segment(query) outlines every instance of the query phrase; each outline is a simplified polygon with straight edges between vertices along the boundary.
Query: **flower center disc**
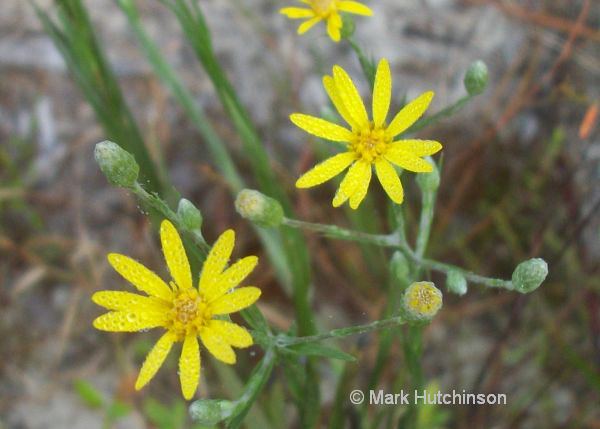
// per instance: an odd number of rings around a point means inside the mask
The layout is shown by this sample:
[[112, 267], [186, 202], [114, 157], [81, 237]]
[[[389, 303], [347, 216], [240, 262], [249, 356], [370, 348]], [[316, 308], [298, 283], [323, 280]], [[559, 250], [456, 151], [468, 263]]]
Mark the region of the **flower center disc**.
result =
[[377, 160], [385, 151], [391, 140], [386, 134], [385, 130], [380, 128], [375, 129], [373, 125], [370, 125], [369, 128], [363, 129], [355, 133], [354, 138], [350, 145], [351, 150], [354, 151], [359, 158], [367, 162], [371, 163]]
[[173, 301], [173, 306], [171, 312], [172, 330], [182, 337], [192, 329], [198, 330], [209, 322], [211, 317], [206, 305], [195, 289], [190, 289], [180, 293]]
[[330, 13], [335, 9], [335, 0], [312, 0], [311, 4], [313, 9], [316, 14], [323, 17], [328, 15]]

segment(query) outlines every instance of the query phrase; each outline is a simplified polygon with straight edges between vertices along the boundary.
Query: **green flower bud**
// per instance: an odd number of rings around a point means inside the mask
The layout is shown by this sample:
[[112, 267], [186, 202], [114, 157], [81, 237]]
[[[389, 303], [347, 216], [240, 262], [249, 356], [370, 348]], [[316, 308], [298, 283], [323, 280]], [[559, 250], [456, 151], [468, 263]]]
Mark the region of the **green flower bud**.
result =
[[413, 320], [419, 320], [424, 321], [432, 319], [442, 306], [443, 299], [442, 292], [431, 282], [417, 282], [410, 285], [406, 290], [404, 294], [402, 303], [404, 311], [407, 317]]
[[548, 273], [548, 265], [542, 258], [533, 258], [519, 264], [514, 271], [512, 275], [512, 282], [515, 290], [521, 293], [528, 293], [538, 288], [545, 279]]
[[103, 141], [95, 145], [94, 156], [96, 161], [110, 183], [116, 186], [128, 188], [132, 187], [137, 180], [139, 173], [139, 166], [132, 155], [123, 149], [116, 143], [109, 141]]
[[474, 96], [483, 93], [487, 86], [488, 82], [488, 69], [485, 63], [481, 60], [477, 60], [470, 65], [465, 75], [464, 80], [464, 85], [469, 95]]
[[215, 426], [220, 422], [228, 418], [233, 410], [235, 403], [229, 400], [211, 399], [201, 399], [192, 403], [189, 409], [190, 415], [192, 419], [201, 425], [210, 426]]
[[447, 273], [446, 286], [449, 291], [458, 295], [464, 295], [467, 291], [467, 282], [465, 278], [461, 272], [456, 270], [452, 270]]
[[432, 172], [428, 173], [421, 173], [416, 175], [416, 181], [422, 192], [434, 192], [438, 189], [440, 182], [440, 175], [437, 166], [433, 160], [428, 156], [428, 161], [433, 167]]
[[410, 269], [408, 261], [402, 252], [396, 251], [392, 256], [390, 263], [391, 272], [396, 279], [400, 280], [407, 279], [410, 273]]
[[283, 209], [278, 201], [263, 194], [256, 190], [244, 189], [238, 195], [235, 201], [235, 206], [238, 213], [243, 217], [263, 227], [274, 227], [278, 226], [283, 222], [284, 215]]
[[199, 209], [195, 207], [195, 205], [188, 200], [182, 197], [178, 204], [177, 213], [183, 225], [186, 229], [190, 231], [200, 229], [203, 221], [202, 215]]

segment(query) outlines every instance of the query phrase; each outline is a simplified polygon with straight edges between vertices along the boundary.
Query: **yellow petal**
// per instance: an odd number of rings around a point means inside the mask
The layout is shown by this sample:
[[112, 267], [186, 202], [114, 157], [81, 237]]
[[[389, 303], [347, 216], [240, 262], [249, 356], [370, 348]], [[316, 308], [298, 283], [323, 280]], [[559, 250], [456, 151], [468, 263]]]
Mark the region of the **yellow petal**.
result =
[[135, 332], [164, 325], [166, 321], [165, 317], [165, 313], [155, 312], [121, 311], [113, 311], [100, 316], [93, 321], [93, 326], [99, 330], [113, 332]]
[[327, 93], [329, 96], [334, 106], [343, 119], [353, 128], [357, 128], [357, 124], [349, 113], [342, 100], [338, 92], [333, 79], [331, 76], [323, 76], [323, 84]]
[[352, 152], [345, 152], [336, 155], [320, 163], [304, 174], [297, 180], [296, 187], [301, 188], [307, 188], [315, 186], [325, 182], [336, 176], [348, 167], [355, 159], [355, 154]]
[[258, 299], [261, 294], [261, 291], [258, 287], [245, 287], [239, 288], [230, 293], [224, 295], [211, 303], [210, 308], [213, 314], [216, 315], [229, 314], [240, 310], [250, 306]]
[[246, 329], [234, 323], [222, 320], [211, 320], [208, 326], [208, 328], [224, 339], [232, 346], [240, 348], [245, 348], [251, 346], [253, 343], [253, 338]]
[[342, 27], [342, 21], [340, 15], [336, 13], [332, 13], [327, 20], [327, 30], [328, 34], [333, 41], [339, 42], [341, 38], [341, 34], [340, 30]]
[[390, 145], [390, 149], [396, 147], [404, 152], [408, 152], [415, 156], [420, 157], [432, 155], [436, 153], [442, 149], [442, 146], [439, 142], [431, 140], [424, 140], [412, 139], [410, 140], [402, 140], [394, 142]]
[[391, 147], [384, 155], [387, 160], [393, 163], [406, 170], [419, 173], [422, 172], [429, 172], [433, 171], [432, 165], [426, 161], [410, 153], [400, 149], [396, 147]]
[[343, 127], [323, 119], [308, 115], [298, 113], [290, 115], [290, 120], [297, 126], [307, 132], [318, 137], [337, 142], [349, 142], [352, 138], [352, 132]]
[[388, 112], [391, 98], [392, 84], [390, 67], [388, 61], [384, 58], [379, 62], [375, 78], [372, 104], [373, 114], [373, 120], [376, 127], [381, 127], [385, 122]]
[[367, 6], [355, 1], [340, 1], [337, 5], [337, 9], [340, 11], [366, 16], [371, 16], [373, 13], [371, 9]]
[[379, 159], [375, 164], [376, 175], [385, 191], [392, 201], [400, 205], [403, 201], [404, 193], [398, 174], [390, 163], [384, 159]]
[[316, 24], [320, 21], [322, 20], [322, 18], [318, 16], [315, 17], [310, 19], [302, 23], [298, 28], [297, 33], [301, 35], [305, 33], [309, 30]]
[[350, 115], [359, 127], [366, 126], [369, 122], [366, 110], [363, 102], [356, 88], [349, 75], [340, 67], [336, 65], [333, 68], [333, 77], [338, 93]]
[[403, 132], [416, 122], [423, 114], [426, 110], [434, 97], [434, 94], [431, 90], [422, 94], [402, 108], [398, 114], [394, 118], [387, 129], [392, 138], [393, 137]]
[[182, 241], [174, 225], [169, 220], [163, 220], [160, 229], [160, 235], [164, 257], [170, 272], [173, 279], [181, 290], [186, 290], [192, 288], [192, 281], [190, 265], [184, 249]]
[[351, 196], [349, 202], [351, 209], [357, 209], [360, 204], [366, 196], [370, 182], [372, 174], [372, 169], [370, 164], [367, 164], [368, 168], [363, 169], [362, 175], [359, 180], [359, 184], [354, 192]]
[[203, 344], [211, 354], [221, 361], [230, 364], [234, 364], [236, 361], [236, 356], [231, 346], [225, 338], [223, 338], [219, 332], [213, 329], [209, 325], [200, 331], [200, 337]]
[[139, 290], [149, 295], [163, 299], [167, 301], [171, 300], [173, 295], [172, 291], [163, 280], [154, 273], [138, 262], [124, 255], [110, 253], [107, 258], [110, 264], [121, 276], [132, 284]]
[[284, 15], [291, 19], [308, 18], [315, 16], [313, 11], [310, 9], [294, 7], [289, 7], [285, 8], [281, 8], [279, 12]]
[[179, 373], [181, 386], [183, 395], [186, 400], [190, 400], [196, 391], [199, 382], [200, 372], [200, 356], [198, 340], [195, 332], [186, 334], [179, 362]]
[[163, 363], [170, 351], [174, 342], [176, 341], [176, 336], [168, 330], [157, 342], [147, 356], [143, 364], [135, 384], [135, 389], [138, 390], [142, 389], [154, 376]]
[[371, 167], [370, 165], [362, 161], [356, 161], [350, 168], [340, 185], [333, 200], [333, 206], [338, 207], [351, 197], [361, 184], [360, 179], [366, 175], [365, 170]]
[[255, 256], [249, 256], [241, 259], [232, 265], [213, 281], [205, 285], [205, 289], [201, 289], [200, 292], [204, 298], [209, 303], [222, 296], [231, 289], [238, 285], [251, 273], [258, 263], [258, 258]]
[[230, 258], [232, 253], [235, 241], [235, 235], [234, 231], [230, 229], [225, 231], [215, 242], [208, 255], [203, 266], [199, 286], [200, 291], [210, 289], [210, 284], [222, 273]]
[[142, 296], [132, 293], [120, 291], [101, 291], [93, 294], [92, 301], [98, 305], [110, 310], [124, 310], [147, 311], [164, 311], [169, 308], [164, 301], [151, 297]]

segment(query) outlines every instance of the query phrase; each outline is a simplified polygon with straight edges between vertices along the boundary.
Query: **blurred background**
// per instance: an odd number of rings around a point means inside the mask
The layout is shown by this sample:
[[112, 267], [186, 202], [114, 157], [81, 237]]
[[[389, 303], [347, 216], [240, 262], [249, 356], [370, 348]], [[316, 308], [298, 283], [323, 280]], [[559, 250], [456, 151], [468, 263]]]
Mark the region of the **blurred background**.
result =
[[[483, 59], [490, 69], [489, 89], [455, 115], [418, 134], [422, 138], [434, 138], [444, 143], [442, 179], [428, 255], [488, 276], [509, 278], [518, 261], [539, 256], [549, 262], [550, 274], [540, 289], [528, 296], [471, 286], [466, 296], [445, 295], [443, 308], [425, 332], [425, 368], [427, 379], [442, 389], [508, 393], [508, 406], [442, 407], [437, 427], [535, 428], [546, 427], [600, 427], [600, 148], [598, 118], [600, 91], [600, 9], [595, 1], [561, 0], [372, 0], [373, 17], [356, 19], [356, 39], [375, 60], [386, 56], [392, 65], [395, 106], [429, 89], [436, 92], [432, 113], [464, 96], [463, 73], [474, 60]], [[89, 299], [96, 290], [128, 287], [109, 269], [105, 255], [110, 251], [129, 255], [165, 275], [156, 235], [131, 194], [109, 185], [93, 160], [93, 147], [107, 136], [27, 1], [3, 0], [0, 9], [0, 428], [191, 428], [179, 391], [175, 352], [147, 389], [137, 394], [132, 387], [143, 357], [157, 337], [155, 333], [128, 335], [94, 331], [90, 322], [102, 312]], [[348, 212], [330, 207], [333, 184], [307, 191], [293, 189], [295, 179], [318, 160], [319, 143], [312, 142], [286, 119], [291, 112], [328, 113], [321, 77], [338, 63], [351, 73], [364, 95], [370, 94], [358, 62], [347, 44], [331, 42], [320, 25], [301, 38], [295, 34], [296, 25], [277, 12], [295, 1], [249, 0], [202, 0], [201, 5], [211, 30], [216, 54], [256, 124], [276, 170], [301, 219], [350, 226]], [[234, 258], [249, 254], [265, 255], [253, 229], [236, 214], [227, 185], [211, 161], [201, 136], [152, 71], [119, 8], [111, 0], [87, 0], [93, 26], [154, 159], [164, 167], [174, 187], [203, 211], [205, 236], [210, 243], [227, 227], [239, 233]], [[306, 234], [313, 275], [313, 302], [320, 330], [378, 320], [386, 303], [386, 269], [379, 251]], [[211, 119], [249, 183], [254, 183], [237, 135], [173, 15], [158, 1], [137, 1], [147, 31]], [[231, 368], [204, 359], [200, 397], [234, 398], [262, 351], [256, 347], [237, 353], [242, 364]], [[250, 428], [284, 427], [295, 420], [293, 406], [286, 400], [286, 375], [278, 369], [248, 419]], [[276, 279], [266, 256], [250, 280], [264, 289], [260, 305], [272, 325], [285, 330], [294, 321], [291, 301]], [[345, 341], [342, 348], [358, 356], [349, 390], [363, 386], [364, 374], [374, 363], [379, 335], [373, 334]], [[324, 362], [320, 370], [323, 407], [320, 425], [325, 428], [335, 400], [340, 364]], [[420, 206], [414, 177], [404, 175], [409, 238], [413, 239]], [[388, 231], [384, 195], [373, 183], [373, 204], [362, 208], [381, 231]], [[401, 349], [395, 346], [383, 372], [382, 384], [402, 366]], [[55, 2], [37, 0], [42, 9], [52, 11]], [[431, 277], [442, 288], [444, 277]]]

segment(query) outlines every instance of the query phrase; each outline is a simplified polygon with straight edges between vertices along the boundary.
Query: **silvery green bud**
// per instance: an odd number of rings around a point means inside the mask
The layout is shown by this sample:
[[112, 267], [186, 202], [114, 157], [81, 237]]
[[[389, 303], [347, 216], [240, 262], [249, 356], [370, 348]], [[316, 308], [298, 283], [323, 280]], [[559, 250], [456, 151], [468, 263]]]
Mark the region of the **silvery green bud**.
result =
[[177, 213], [183, 225], [186, 229], [190, 231], [200, 229], [203, 221], [202, 215], [199, 209], [195, 207], [195, 205], [185, 198], [181, 198], [178, 204]]
[[410, 269], [408, 261], [402, 252], [396, 251], [392, 256], [390, 263], [391, 270], [394, 277], [399, 280], [407, 279], [410, 273]]
[[424, 321], [432, 319], [442, 306], [443, 299], [442, 292], [431, 282], [415, 282], [408, 287], [404, 294], [402, 303], [404, 311], [407, 317], [413, 320], [417, 320]]
[[201, 425], [210, 426], [214, 426], [231, 416], [230, 415], [236, 403], [228, 400], [212, 399], [201, 399], [192, 403], [189, 409], [190, 415], [192, 419]]
[[481, 60], [477, 60], [470, 65], [465, 75], [464, 80], [464, 85], [469, 95], [474, 96], [483, 93], [487, 86], [488, 80], [488, 69], [485, 63]]
[[464, 295], [467, 291], [467, 282], [465, 278], [461, 272], [456, 270], [452, 270], [447, 273], [446, 286], [449, 291], [458, 295]]
[[132, 187], [137, 180], [139, 173], [139, 166], [132, 155], [123, 149], [116, 143], [109, 141], [103, 141], [95, 145], [94, 156], [96, 161], [110, 183], [116, 186], [128, 188]]
[[440, 175], [437, 166], [434, 161], [430, 158], [428, 158], [429, 163], [433, 166], [433, 170], [429, 173], [425, 173], [417, 174], [416, 181], [422, 192], [433, 192], [437, 190], [439, 186], [440, 182]]
[[527, 293], [531, 292], [539, 287], [546, 277], [548, 273], [548, 265], [542, 258], [533, 258], [519, 264], [514, 271], [512, 275], [512, 282], [515, 290], [522, 293]]
[[235, 201], [235, 207], [238, 213], [243, 217], [263, 227], [274, 227], [278, 226], [283, 222], [284, 214], [282, 207], [278, 201], [263, 194], [257, 190], [243, 189], [238, 195]]

